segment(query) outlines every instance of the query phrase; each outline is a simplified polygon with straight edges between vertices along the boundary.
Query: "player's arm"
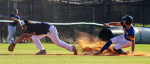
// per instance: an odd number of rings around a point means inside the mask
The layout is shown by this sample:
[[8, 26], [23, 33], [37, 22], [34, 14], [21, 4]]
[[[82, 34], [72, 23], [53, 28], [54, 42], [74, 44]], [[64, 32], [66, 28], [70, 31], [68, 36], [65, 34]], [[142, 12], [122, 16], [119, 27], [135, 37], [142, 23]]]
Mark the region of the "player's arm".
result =
[[131, 36], [132, 48], [132, 54], [134, 54], [135, 42], [135, 34], [132, 34]]
[[[20, 23], [20, 19], [18, 19], [17, 22], [18, 22], [20, 27], [22, 26], [21, 21]], [[22, 27], [22, 29], [23, 29], [23, 28]]]
[[16, 19], [12, 16], [11, 15], [9, 19], [11, 20], [13, 20]]
[[20, 19], [15, 18], [12, 20], [16, 21], [20, 21]]
[[135, 40], [131, 40], [132, 44], [132, 54], [134, 54], [135, 42]]
[[14, 42], [15, 45], [19, 42], [23, 40], [24, 40], [24, 38], [30, 33], [23, 33], [15, 43]]
[[16, 17], [11, 16], [10, 15], [10, 20], [19, 21], [21, 20], [19, 19], [14, 18]]
[[24, 39], [24, 41], [27, 41], [31, 39], [33, 35], [33, 34], [28, 37], [29, 38]]
[[18, 19], [14, 17], [11, 15], [10, 18], [11, 21], [12, 19], [15, 23], [19, 23], [20, 27], [21, 25], [20, 18], [18, 18]]
[[104, 27], [116, 25], [119, 26], [122, 24], [119, 22], [111, 22], [109, 23], [104, 23], [103, 25]]

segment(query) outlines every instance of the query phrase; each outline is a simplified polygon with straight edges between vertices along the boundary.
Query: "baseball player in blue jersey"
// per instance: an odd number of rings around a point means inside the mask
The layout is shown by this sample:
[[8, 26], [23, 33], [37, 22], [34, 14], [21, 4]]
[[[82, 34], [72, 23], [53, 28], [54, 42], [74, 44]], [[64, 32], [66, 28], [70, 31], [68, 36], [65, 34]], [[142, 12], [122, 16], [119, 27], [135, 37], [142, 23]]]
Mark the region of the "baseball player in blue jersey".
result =
[[5, 42], [10, 43], [14, 41], [13, 36], [16, 30], [16, 26], [19, 21], [20, 23], [20, 17], [16, 14], [18, 14], [18, 9], [15, 9], [14, 12], [14, 14], [11, 14], [9, 20], [13, 20], [15, 22], [9, 23], [8, 24], [8, 34], [9, 32], [7, 39], [7, 41]]
[[[76, 46], [74, 44], [71, 46], [68, 44], [60, 40], [58, 36], [56, 28], [52, 25], [44, 22], [38, 23], [32, 23], [27, 20], [23, 20], [22, 22], [22, 26], [25, 31], [15, 43], [11, 43], [9, 47], [8, 48], [9, 51], [13, 51], [14, 48], [17, 43], [23, 40], [26, 41], [32, 38], [32, 39], [37, 47], [39, 50], [40, 48], [40, 52], [36, 53], [38, 55], [43, 55], [47, 54], [46, 50], [44, 48], [41, 43], [39, 39], [44, 38], [42, 37], [48, 36], [50, 39], [51, 37], [51, 39], [57, 46], [67, 49], [69, 51], [74, 52], [74, 55], [78, 54], [77, 53]], [[29, 34], [31, 33], [32, 35], [25, 39], [24, 38]]]
[[123, 51], [122, 48], [124, 48], [128, 47], [132, 45], [132, 54], [134, 54], [135, 40], [135, 31], [131, 23], [133, 22], [133, 18], [131, 16], [127, 15], [124, 17], [122, 17], [123, 21], [119, 22], [104, 23], [104, 27], [106, 27], [110, 25], [115, 25], [122, 26], [124, 30], [124, 35], [122, 35], [115, 37], [111, 39], [105, 44], [101, 50], [94, 53], [96, 55], [100, 54], [112, 44], [117, 44], [113, 46], [113, 50], [118, 52], [122, 54], [125, 54], [126, 56], [127, 52]]

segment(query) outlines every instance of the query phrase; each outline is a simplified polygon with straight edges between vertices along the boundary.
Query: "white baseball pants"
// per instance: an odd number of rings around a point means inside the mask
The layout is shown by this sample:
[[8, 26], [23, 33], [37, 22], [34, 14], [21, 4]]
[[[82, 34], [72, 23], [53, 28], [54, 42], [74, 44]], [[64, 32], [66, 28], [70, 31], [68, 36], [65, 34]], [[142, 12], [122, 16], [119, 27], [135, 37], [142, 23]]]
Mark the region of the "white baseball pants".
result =
[[37, 35], [33, 35], [32, 37], [32, 41], [33, 40], [38, 49], [43, 50], [44, 50], [44, 48], [41, 43], [39, 39], [44, 38], [42, 37], [48, 36], [50, 39], [51, 37], [51, 39], [57, 46], [67, 49], [68, 51], [72, 51], [73, 48], [71, 48], [73, 47], [68, 44], [60, 40], [58, 36], [56, 28], [54, 26], [50, 26], [49, 30], [51, 31], [46, 34]]
[[10, 43], [11, 43], [11, 39], [12, 40], [14, 41], [13, 36], [16, 30], [16, 26], [14, 26], [8, 25], [8, 33], [9, 33], [7, 38], [7, 42]]
[[117, 44], [113, 46], [116, 50], [128, 47], [132, 45], [132, 42], [128, 40], [127, 41], [124, 37], [124, 35], [120, 35], [120, 36], [115, 37], [111, 39], [112, 43], [113, 44]]

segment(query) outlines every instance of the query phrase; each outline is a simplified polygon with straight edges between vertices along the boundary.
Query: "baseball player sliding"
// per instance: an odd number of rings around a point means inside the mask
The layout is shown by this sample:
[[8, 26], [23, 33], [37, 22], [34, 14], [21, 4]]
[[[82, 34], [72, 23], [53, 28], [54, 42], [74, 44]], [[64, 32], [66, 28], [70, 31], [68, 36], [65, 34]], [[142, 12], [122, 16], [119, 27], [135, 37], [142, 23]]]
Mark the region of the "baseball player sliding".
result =
[[105, 44], [101, 50], [94, 53], [94, 55], [96, 55], [100, 54], [112, 44], [117, 44], [113, 46], [113, 50], [118, 52], [122, 54], [127, 54], [127, 52], [123, 51], [122, 48], [124, 48], [128, 47], [132, 45], [132, 54], [134, 54], [135, 40], [135, 31], [131, 23], [133, 22], [133, 18], [131, 16], [127, 15], [124, 17], [122, 17], [123, 21], [119, 22], [104, 23], [103, 26], [106, 27], [111, 25], [115, 25], [122, 26], [124, 30], [124, 35], [117, 36], [111, 39]]
[[[9, 47], [8, 46], [8, 50], [12, 52], [14, 49], [15, 45], [19, 42], [23, 40], [26, 41], [32, 38], [32, 39], [37, 47], [37, 48], [41, 50], [37, 53], [35, 54], [39, 55], [43, 55], [47, 54], [46, 50], [44, 48], [41, 43], [39, 39], [44, 38], [42, 37], [48, 36], [50, 39], [51, 37], [51, 39], [57, 46], [67, 49], [67, 50], [72, 52], [73, 50], [74, 54], [74, 55], [78, 55], [77, 54], [76, 46], [74, 44], [71, 46], [68, 44], [60, 40], [58, 36], [56, 28], [52, 25], [47, 23], [42, 22], [40, 23], [32, 23], [27, 20], [23, 20], [22, 22], [22, 26], [25, 31], [15, 43], [11, 43]], [[32, 33], [32, 35], [25, 39], [24, 38], [29, 34]]]

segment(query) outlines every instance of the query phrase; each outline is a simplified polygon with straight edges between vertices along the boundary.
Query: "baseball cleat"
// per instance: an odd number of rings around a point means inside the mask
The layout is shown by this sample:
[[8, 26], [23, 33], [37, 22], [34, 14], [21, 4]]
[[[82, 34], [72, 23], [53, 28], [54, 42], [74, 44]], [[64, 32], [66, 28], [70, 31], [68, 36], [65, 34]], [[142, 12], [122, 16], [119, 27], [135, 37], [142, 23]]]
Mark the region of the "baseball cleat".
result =
[[94, 54], [94, 55], [98, 55], [102, 53], [100, 51], [96, 51]]
[[130, 51], [127, 51], [126, 54], [129, 55], [130, 53]]
[[87, 52], [89, 53], [84, 53], [84, 55], [91, 55], [93, 53], [91, 52]]
[[47, 54], [46, 50], [42, 50], [37, 53], [35, 54], [38, 55], [46, 55]]
[[125, 52], [123, 51], [121, 52], [120, 53], [120, 54], [129, 55], [131, 53], [129, 51]]
[[91, 51], [93, 52], [84, 53], [84, 55], [89, 55], [94, 54], [98, 51]]
[[75, 44], [72, 45], [73, 49], [74, 55], [77, 55], [78, 52], [77, 51]]

